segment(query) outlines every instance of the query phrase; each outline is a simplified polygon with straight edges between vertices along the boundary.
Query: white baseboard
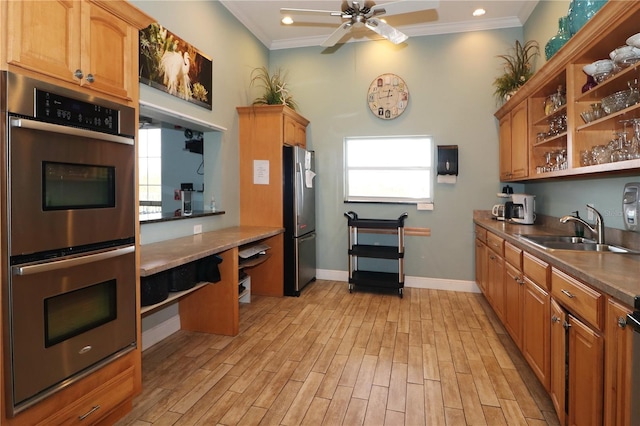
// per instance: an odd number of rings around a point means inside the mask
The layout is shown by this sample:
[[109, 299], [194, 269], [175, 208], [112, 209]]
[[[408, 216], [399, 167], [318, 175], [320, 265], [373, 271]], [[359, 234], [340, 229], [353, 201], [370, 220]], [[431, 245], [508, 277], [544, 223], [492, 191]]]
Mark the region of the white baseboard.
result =
[[[457, 291], [479, 293], [481, 292], [475, 281], [458, 280], [434, 278], [405, 276], [405, 287], [418, 288], [435, 289]], [[317, 279], [348, 282], [348, 272], [344, 271], [318, 269], [316, 272]]]
[[142, 332], [142, 350], [145, 350], [174, 333], [180, 330], [180, 319], [179, 315], [175, 315], [167, 320], [147, 330]]

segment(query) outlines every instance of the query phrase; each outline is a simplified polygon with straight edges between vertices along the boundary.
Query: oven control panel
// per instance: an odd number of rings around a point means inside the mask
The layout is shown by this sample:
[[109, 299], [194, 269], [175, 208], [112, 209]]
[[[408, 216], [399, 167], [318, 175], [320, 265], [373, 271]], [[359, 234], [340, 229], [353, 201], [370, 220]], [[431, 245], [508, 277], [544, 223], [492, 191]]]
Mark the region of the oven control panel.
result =
[[119, 112], [117, 109], [108, 108], [95, 104], [74, 99], [47, 91], [36, 89], [35, 104], [35, 117], [44, 121], [56, 124], [79, 127], [87, 129], [116, 135], [120, 133], [118, 124]]

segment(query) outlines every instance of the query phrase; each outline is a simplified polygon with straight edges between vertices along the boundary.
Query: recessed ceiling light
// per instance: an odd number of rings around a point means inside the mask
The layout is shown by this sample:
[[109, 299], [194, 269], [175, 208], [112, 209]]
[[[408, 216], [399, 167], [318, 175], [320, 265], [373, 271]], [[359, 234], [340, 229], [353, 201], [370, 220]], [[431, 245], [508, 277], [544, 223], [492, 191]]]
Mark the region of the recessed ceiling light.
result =
[[281, 22], [286, 25], [289, 25], [293, 23], [293, 19], [289, 16], [286, 16], [282, 18]]
[[483, 16], [486, 12], [485, 9], [481, 8], [477, 8], [479, 9], [474, 10], [473, 15], [475, 17]]

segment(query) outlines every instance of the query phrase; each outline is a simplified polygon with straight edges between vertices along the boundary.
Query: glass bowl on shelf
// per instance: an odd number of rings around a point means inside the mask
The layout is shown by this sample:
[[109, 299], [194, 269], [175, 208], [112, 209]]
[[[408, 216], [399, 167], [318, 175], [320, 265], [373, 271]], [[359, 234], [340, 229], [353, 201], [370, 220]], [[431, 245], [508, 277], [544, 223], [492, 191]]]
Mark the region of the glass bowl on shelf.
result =
[[607, 114], [611, 114], [621, 110], [627, 107], [627, 102], [632, 94], [632, 89], [625, 90], [616, 92], [611, 95], [604, 97], [601, 101], [602, 107]]

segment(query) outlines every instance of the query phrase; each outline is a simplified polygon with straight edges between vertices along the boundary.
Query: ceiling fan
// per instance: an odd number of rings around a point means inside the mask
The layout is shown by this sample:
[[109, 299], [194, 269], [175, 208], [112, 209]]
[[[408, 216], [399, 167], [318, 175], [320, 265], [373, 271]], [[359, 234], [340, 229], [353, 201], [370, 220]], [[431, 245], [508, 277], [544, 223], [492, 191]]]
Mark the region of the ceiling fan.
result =
[[332, 16], [337, 16], [344, 20], [341, 24], [320, 46], [325, 47], [332, 47], [337, 43], [348, 33], [357, 28], [366, 27], [395, 44], [403, 43], [409, 37], [378, 17], [383, 15], [390, 16], [437, 8], [440, 0], [404, 1], [400, 0], [379, 5], [371, 1], [343, 1], [341, 11], [288, 8], [281, 8], [281, 13], [315, 13], [328, 14]]

